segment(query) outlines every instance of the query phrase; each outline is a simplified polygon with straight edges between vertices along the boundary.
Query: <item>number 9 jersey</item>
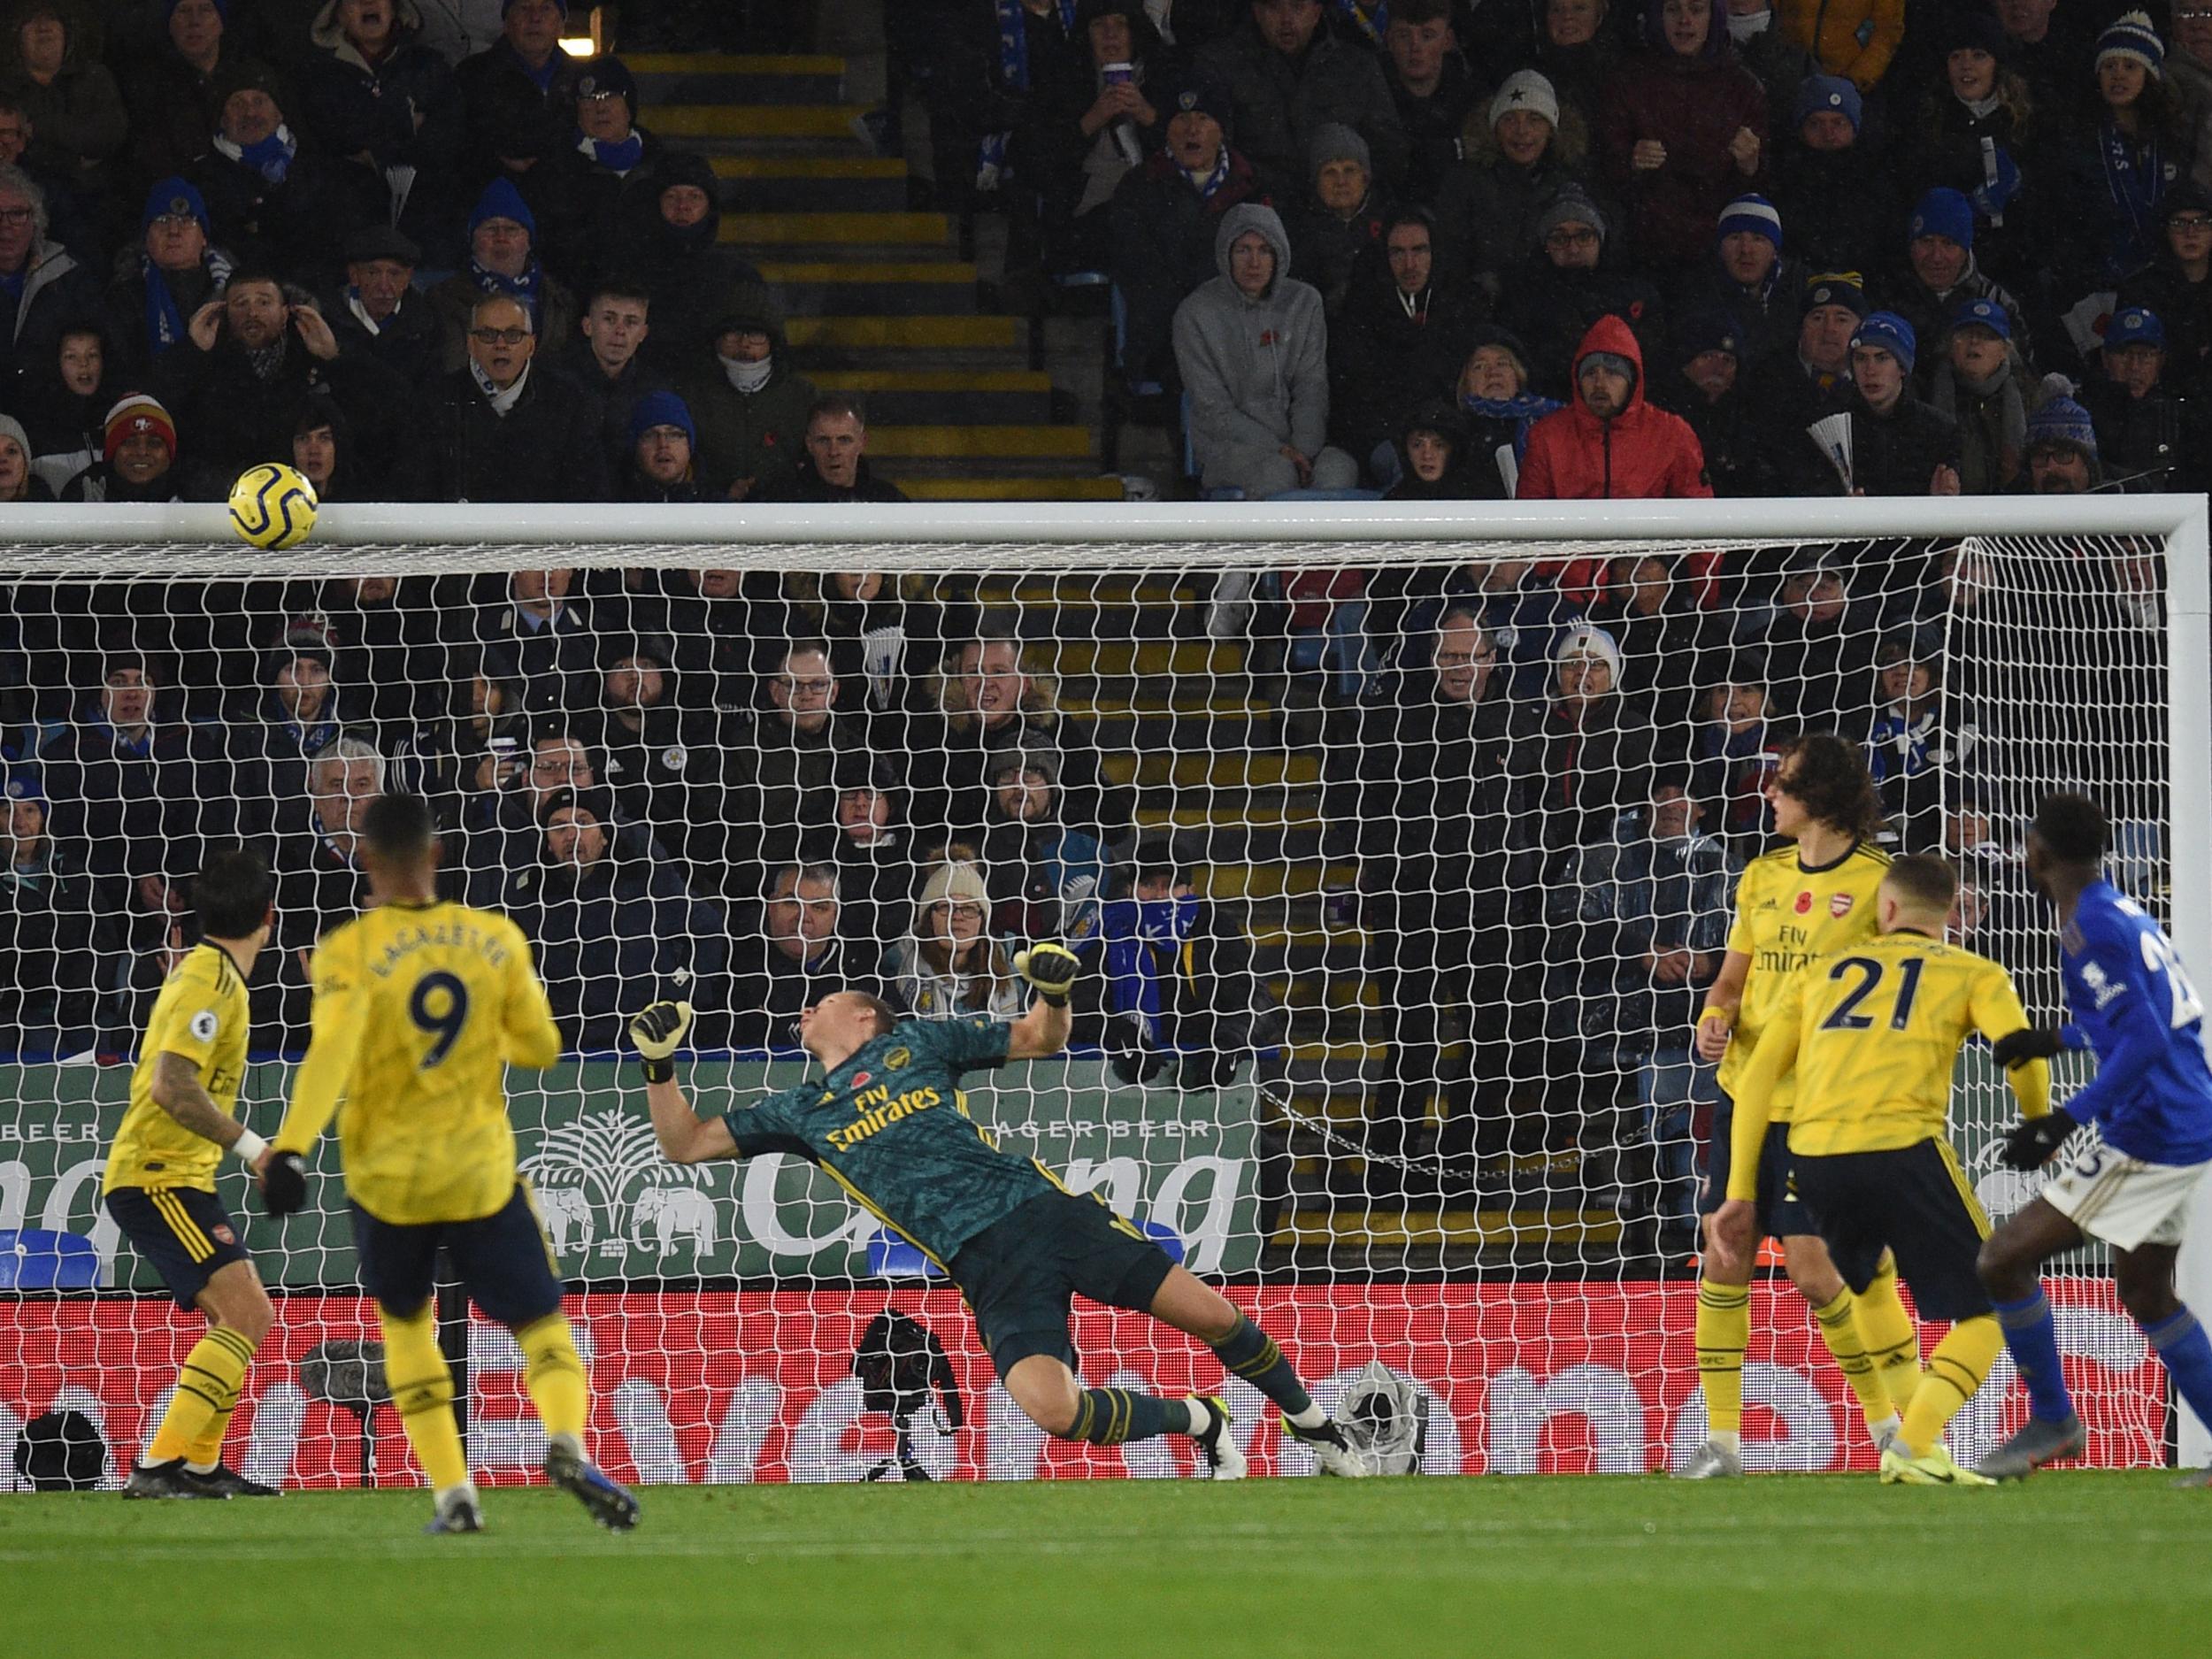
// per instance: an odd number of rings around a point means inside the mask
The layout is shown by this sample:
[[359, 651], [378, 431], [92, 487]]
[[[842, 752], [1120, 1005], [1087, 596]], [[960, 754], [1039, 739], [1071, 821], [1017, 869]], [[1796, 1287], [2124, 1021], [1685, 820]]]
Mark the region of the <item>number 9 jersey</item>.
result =
[[306, 1154], [335, 1113], [348, 1194], [375, 1218], [396, 1225], [468, 1221], [494, 1214], [510, 1200], [516, 1180], [515, 1147], [503, 1086], [507, 1064], [541, 1069], [557, 1058], [561, 1040], [524, 935], [509, 918], [452, 902], [387, 903], [326, 934], [314, 950], [311, 1043], [294, 1084], [292, 1105], [273, 1143], [278, 1150]]

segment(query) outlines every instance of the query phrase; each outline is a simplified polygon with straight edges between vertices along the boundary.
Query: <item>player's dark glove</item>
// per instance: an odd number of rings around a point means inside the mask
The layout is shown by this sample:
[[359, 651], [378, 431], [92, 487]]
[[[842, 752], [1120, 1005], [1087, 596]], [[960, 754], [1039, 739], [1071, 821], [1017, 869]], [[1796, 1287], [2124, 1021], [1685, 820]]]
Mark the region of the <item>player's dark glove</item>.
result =
[[260, 1177], [264, 1209], [270, 1216], [280, 1217], [294, 1215], [305, 1208], [307, 1194], [304, 1158], [298, 1153], [279, 1151], [273, 1155]]
[[1035, 943], [1014, 957], [1014, 967], [1048, 1004], [1056, 1007], [1067, 1007], [1073, 985], [1081, 972], [1080, 959], [1072, 952], [1058, 943]]
[[1997, 1064], [2008, 1069], [2032, 1059], [2048, 1060], [2057, 1055], [2062, 1047], [2061, 1033], [2055, 1028], [2024, 1027], [2000, 1039], [1992, 1044], [1992, 1055]]
[[648, 1083], [672, 1081], [674, 1076], [673, 1056], [693, 1022], [694, 1010], [687, 1002], [662, 1001], [651, 1003], [629, 1021], [630, 1037], [640, 1056], [641, 1069]]
[[2007, 1169], [2029, 1172], [2044, 1165], [2079, 1125], [2064, 1109], [2055, 1109], [2045, 1117], [2025, 1119], [2013, 1125], [2006, 1133], [1999, 1161]]

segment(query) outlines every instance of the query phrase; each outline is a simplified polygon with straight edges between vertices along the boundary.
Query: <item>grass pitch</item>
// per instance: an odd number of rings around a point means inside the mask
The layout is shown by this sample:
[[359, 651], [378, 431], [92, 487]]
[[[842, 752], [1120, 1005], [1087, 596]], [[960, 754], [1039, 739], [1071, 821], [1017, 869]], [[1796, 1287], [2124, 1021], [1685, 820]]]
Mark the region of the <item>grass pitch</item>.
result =
[[57, 1659], [161, 1654], [358, 1655], [1265, 1655], [1277, 1659], [1735, 1655], [2087, 1656], [2202, 1653], [2212, 1641], [2212, 1492], [2172, 1490], [2166, 1475], [2063, 1473], [1993, 1491], [1883, 1488], [1870, 1477], [1771, 1477], [1695, 1486], [1656, 1478], [1473, 1478], [1366, 1481], [1077, 1482], [912, 1486], [647, 1488], [641, 1529], [620, 1538], [595, 1531], [566, 1496], [542, 1489], [488, 1493], [488, 1532], [458, 1539], [423, 1538], [424, 1492], [294, 1494], [273, 1502], [126, 1503], [114, 1495], [0, 1498], [0, 1654]]

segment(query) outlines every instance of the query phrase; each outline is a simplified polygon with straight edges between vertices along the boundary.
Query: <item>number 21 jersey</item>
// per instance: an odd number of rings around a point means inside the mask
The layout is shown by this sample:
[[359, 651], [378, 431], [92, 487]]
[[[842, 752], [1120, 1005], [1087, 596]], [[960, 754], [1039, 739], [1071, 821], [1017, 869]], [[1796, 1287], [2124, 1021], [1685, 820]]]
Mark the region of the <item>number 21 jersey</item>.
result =
[[326, 934], [314, 952], [311, 1039], [295, 1085], [291, 1109], [274, 1143], [280, 1150], [305, 1152], [336, 1112], [348, 1194], [376, 1218], [399, 1225], [476, 1219], [495, 1212], [510, 1199], [516, 1179], [515, 1148], [503, 1079], [507, 1064], [541, 1069], [558, 1056], [560, 1038], [521, 930], [506, 918], [453, 902], [387, 903]]

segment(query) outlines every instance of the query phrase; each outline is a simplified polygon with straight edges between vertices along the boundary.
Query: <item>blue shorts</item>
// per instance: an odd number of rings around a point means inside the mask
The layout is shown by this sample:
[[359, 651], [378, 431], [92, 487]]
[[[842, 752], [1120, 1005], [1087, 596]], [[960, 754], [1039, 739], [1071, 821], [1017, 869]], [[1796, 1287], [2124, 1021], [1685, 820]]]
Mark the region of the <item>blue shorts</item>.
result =
[[107, 1193], [105, 1202], [108, 1212], [141, 1256], [155, 1268], [181, 1310], [196, 1310], [198, 1295], [216, 1272], [233, 1261], [250, 1260], [235, 1223], [215, 1194], [196, 1188], [119, 1187]]
[[442, 1247], [447, 1250], [455, 1273], [485, 1316], [517, 1330], [558, 1310], [564, 1293], [557, 1266], [526, 1183], [518, 1179], [507, 1203], [490, 1216], [469, 1221], [396, 1225], [381, 1220], [356, 1203], [352, 1204], [359, 1274], [364, 1289], [380, 1307], [399, 1317], [411, 1316], [427, 1302], [434, 1289], [436, 1254]]

